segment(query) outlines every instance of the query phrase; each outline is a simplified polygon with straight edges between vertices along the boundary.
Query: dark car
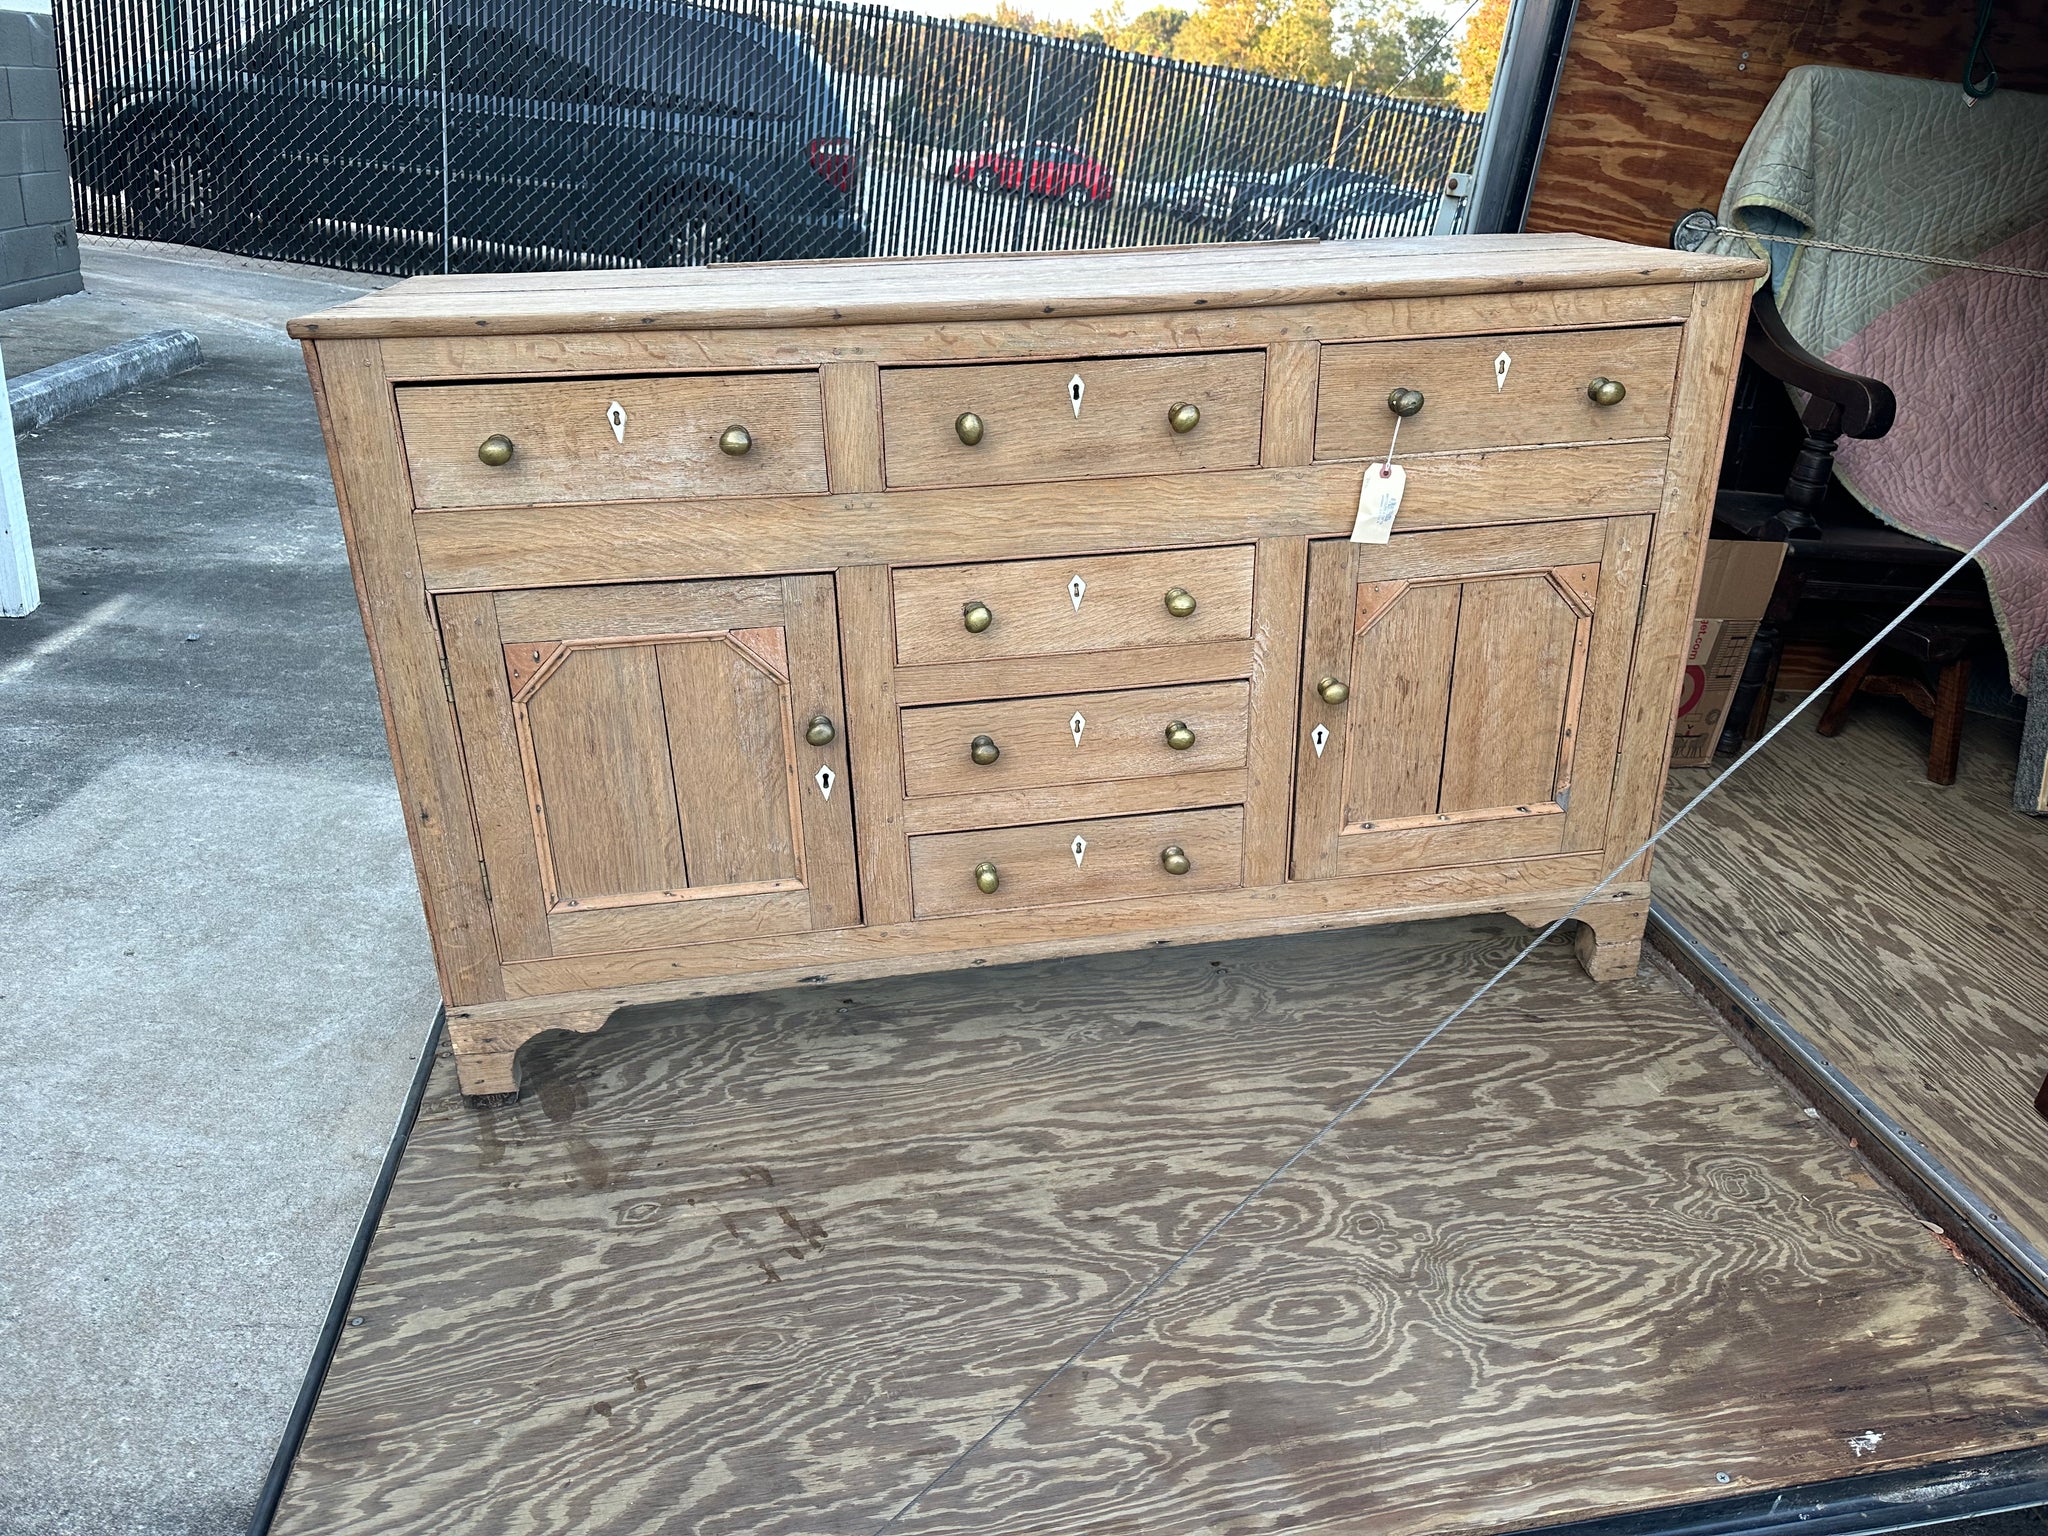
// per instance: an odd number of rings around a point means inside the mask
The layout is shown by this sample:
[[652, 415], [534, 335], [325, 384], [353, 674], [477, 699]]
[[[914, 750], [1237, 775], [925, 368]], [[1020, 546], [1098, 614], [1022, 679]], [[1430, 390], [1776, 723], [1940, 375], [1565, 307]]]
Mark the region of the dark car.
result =
[[967, 182], [982, 190], [1023, 191], [1032, 195], [1060, 199], [1079, 207], [1109, 199], [1114, 191], [1112, 172], [1083, 150], [1063, 144], [1039, 142], [1026, 149], [1023, 145], [1002, 146], [958, 159], [949, 172], [953, 179]]
[[125, 199], [138, 236], [275, 249], [311, 220], [377, 242], [436, 240], [443, 226], [492, 265], [554, 265], [556, 253], [590, 253], [653, 265], [866, 254], [869, 238], [856, 210], [858, 172], [850, 121], [826, 71], [800, 38], [742, 15], [674, 0], [344, 0], [323, 0], [243, 41], [182, 50], [160, 65], [149, 87], [108, 90], [75, 140], [76, 174], [91, 190]]
[[1407, 227], [1416, 211], [1432, 201], [1429, 195], [1397, 185], [1378, 173], [1312, 167], [1289, 172], [1242, 198], [1233, 218], [1232, 233], [1240, 238], [1351, 238], [1365, 235], [1421, 232]]

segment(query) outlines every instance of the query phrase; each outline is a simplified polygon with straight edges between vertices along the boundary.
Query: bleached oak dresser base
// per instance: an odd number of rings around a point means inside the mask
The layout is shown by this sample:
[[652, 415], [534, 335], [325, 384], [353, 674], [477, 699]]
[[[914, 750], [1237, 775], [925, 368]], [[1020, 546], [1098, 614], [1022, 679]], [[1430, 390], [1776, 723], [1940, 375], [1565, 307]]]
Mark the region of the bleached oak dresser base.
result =
[[[1663, 786], [1676, 691], [1750, 284], [1760, 265], [1563, 236], [1524, 236], [416, 280], [298, 322], [327, 438], [465, 1093], [514, 1092], [519, 1047], [547, 1029], [596, 1030], [615, 1009], [721, 993], [1117, 949], [1500, 910], [1535, 925], [1560, 915], [1648, 834]], [[1634, 969], [1648, 904], [1646, 860], [1580, 912], [1579, 957], [1600, 980]], [[1407, 488], [1390, 543], [1348, 541], [1361, 484], [1400, 423]]]

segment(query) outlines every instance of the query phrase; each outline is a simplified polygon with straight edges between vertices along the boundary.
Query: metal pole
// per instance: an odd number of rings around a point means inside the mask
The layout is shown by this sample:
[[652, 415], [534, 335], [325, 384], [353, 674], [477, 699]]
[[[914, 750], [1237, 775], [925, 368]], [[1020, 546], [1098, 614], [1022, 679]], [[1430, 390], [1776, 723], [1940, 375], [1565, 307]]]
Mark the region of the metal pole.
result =
[[446, 31], [446, 0], [437, 0], [437, 51], [439, 59], [440, 133], [443, 255], [443, 274], [451, 270], [452, 228], [450, 206], [450, 150]]
[[39, 589], [19, 469], [11, 408], [6, 393], [4, 363], [0, 363], [0, 616], [13, 617], [28, 614], [40, 606]]
[[1352, 87], [1355, 83], [1357, 69], [1354, 67], [1343, 89], [1326, 164], [1333, 168], [1336, 164], [1337, 156], [1343, 133]]
[[1024, 167], [1011, 222], [1011, 229], [1007, 249], [1014, 251], [1021, 249], [1023, 220], [1030, 186], [1036, 126], [1036, 117], [1041, 75], [1041, 50], [1036, 40], [1027, 44], [1029, 75], [1026, 112], [1021, 150]]

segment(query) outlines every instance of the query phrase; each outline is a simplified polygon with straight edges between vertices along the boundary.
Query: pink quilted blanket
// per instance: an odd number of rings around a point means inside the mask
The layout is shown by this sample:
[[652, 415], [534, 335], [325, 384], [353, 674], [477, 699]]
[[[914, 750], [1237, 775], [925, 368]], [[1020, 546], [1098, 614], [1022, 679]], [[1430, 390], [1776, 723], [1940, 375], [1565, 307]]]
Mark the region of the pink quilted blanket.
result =
[[[1843, 440], [1837, 455], [1837, 473], [1846, 488], [1885, 522], [1958, 550], [1968, 549], [2048, 477], [2048, 280], [1953, 270], [1883, 313], [1827, 356], [1841, 368], [1887, 381], [1901, 398], [1897, 423], [1881, 440]], [[2013, 687], [2024, 693], [2031, 656], [2048, 641], [2048, 502], [2037, 506], [1990, 546], [1980, 558], [2005, 642]], [[1983, 253], [1989, 263], [2048, 271], [2048, 222]]]
[[[1886, 438], [1842, 443], [1836, 464], [1840, 481], [1881, 520], [1957, 550], [1967, 549], [2048, 477], [2048, 281], [1759, 240], [1753, 250], [1771, 258], [1777, 303], [1795, 337], [1836, 365], [1886, 381], [1898, 396], [1897, 422]], [[1972, 105], [1954, 83], [1808, 65], [1790, 71], [1740, 153], [1721, 204], [1721, 221], [1755, 231], [2048, 271], [2048, 97], [2003, 90]], [[2037, 509], [1998, 539], [1981, 559], [2008, 651], [2013, 686], [2024, 692], [2032, 652], [2048, 640], [2048, 511]]]

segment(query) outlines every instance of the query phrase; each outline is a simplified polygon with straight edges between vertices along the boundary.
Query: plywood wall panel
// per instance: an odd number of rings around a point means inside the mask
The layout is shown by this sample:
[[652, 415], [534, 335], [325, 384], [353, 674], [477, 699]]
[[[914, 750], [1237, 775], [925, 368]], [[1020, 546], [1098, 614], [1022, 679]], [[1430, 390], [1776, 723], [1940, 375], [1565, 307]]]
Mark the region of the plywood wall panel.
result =
[[[1974, 21], [1974, 7], [1929, 0], [1581, 0], [1526, 224], [1531, 231], [1572, 231], [1663, 245], [1673, 221], [1690, 207], [1716, 207], [1738, 152], [1786, 72], [1801, 64], [1826, 64], [1931, 78], [1958, 79]], [[1989, 50], [2006, 89], [2048, 90], [2048, 7], [2008, 2], [1999, 5]]]

